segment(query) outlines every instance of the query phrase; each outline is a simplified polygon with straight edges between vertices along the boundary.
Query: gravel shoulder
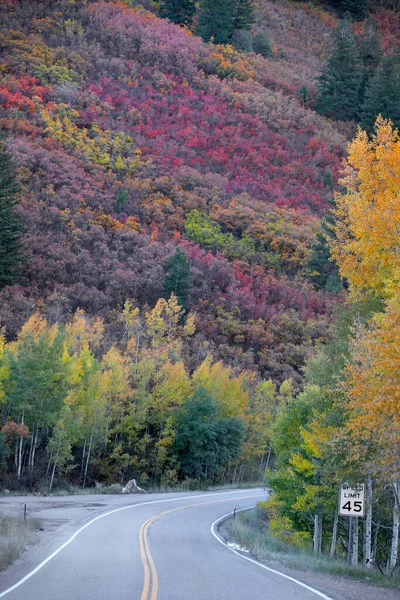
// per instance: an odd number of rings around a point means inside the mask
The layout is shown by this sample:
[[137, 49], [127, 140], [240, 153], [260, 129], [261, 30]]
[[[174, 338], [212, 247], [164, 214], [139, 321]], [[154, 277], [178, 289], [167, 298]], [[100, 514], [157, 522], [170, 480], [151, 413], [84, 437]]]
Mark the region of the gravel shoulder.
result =
[[[362, 582], [357, 581], [351, 578], [334, 575], [307, 570], [294, 569], [283, 566], [276, 560], [259, 560], [257, 556], [253, 556], [251, 553], [244, 556], [249, 556], [271, 568], [275, 569], [315, 588], [331, 596], [333, 600], [383, 600], [400, 600], [400, 592], [396, 590]], [[231, 543], [236, 543], [228, 531], [225, 520], [219, 527], [219, 532], [226, 542]]]

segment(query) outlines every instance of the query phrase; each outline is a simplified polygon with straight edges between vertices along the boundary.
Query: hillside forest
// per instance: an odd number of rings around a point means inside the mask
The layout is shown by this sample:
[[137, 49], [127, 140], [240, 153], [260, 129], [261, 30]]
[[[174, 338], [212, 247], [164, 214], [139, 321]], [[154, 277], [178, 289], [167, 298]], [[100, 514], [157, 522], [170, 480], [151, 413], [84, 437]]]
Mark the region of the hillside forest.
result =
[[[159, 0], [35, 0], [0, 0], [0, 488], [37, 491], [123, 482], [134, 477], [146, 489], [262, 482], [274, 491], [262, 508], [272, 534], [281, 541], [336, 556], [395, 577], [399, 575], [400, 483], [400, 135], [400, 8], [397, 1], [333, 0], [306, 3], [287, 0]], [[342, 483], [366, 483], [366, 512], [349, 531], [349, 520], [337, 516], [338, 489]]]

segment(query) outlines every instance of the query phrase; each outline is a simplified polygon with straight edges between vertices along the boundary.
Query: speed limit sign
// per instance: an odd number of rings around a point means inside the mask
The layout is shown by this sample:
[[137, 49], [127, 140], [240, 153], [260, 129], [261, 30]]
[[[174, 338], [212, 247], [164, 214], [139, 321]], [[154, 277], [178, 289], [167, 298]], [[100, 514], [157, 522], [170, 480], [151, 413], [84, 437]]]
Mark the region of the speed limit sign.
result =
[[346, 516], [363, 517], [365, 512], [365, 484], [361, 483], [361, 484], [350, 485], [345, 483], [340, 487], [339, 512], [339, 516]]

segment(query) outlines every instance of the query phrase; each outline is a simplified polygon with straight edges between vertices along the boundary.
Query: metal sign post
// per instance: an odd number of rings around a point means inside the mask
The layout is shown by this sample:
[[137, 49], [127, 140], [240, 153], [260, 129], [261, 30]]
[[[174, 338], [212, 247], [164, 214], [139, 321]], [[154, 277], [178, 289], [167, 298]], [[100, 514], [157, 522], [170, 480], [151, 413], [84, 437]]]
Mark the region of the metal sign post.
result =
[[347, 483], [343, 483], [340, 489], [339, 500], [339, 515], [344, 516], [349, 518], [349, 528], [347, 554], [347, 563], [351, 565], [355, 555], [355, 561], [353, 564], [357, 564], [358, 558], [358, 520], [353, 521], [354, 517], [363, 517], [365, 513], [365, 483], [351, 485]]

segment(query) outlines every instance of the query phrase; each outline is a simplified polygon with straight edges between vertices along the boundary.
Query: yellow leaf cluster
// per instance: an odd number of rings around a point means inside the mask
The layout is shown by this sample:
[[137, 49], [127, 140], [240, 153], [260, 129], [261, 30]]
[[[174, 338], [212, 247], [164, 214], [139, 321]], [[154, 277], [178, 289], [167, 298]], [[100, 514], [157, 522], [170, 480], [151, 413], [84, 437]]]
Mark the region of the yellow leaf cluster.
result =
[[96, 123], [92, 123], [90, 128], [78, 127], [75, 123], [80, 114], [65, 104], [52, 105], [52, 111], [41, 109], [41, 116], [46, 126], [45, 131], [65, 148], [81, 154], [88, 159], [109, 169], [114, 169], [118, 171], [124, 171], [128, 174], [135, 172], [140, 162], [141, 152], [136, 146], [134, 140], [122, 131], [114, 132], [101, 129]]
[[331, 242], [332, 253], [339, 265], [341, 275], [349, 280], [352, 293], [356, 296], [361, 292], [371, 291], [380, 297], [390, 297], [394, 287], [399, 287], [400, 280], [400, 139], [397, 130], [393, 130], [391, 123], [379, 117], [376, 124], [376, 132], [371, 141], [365, 132], [360, 130], [349, 148], [348, 158], [343, 177], [340, 182], [346, 189], [344, 194], [336, 194], [336, 224], [333, 228], [337, 238]]

